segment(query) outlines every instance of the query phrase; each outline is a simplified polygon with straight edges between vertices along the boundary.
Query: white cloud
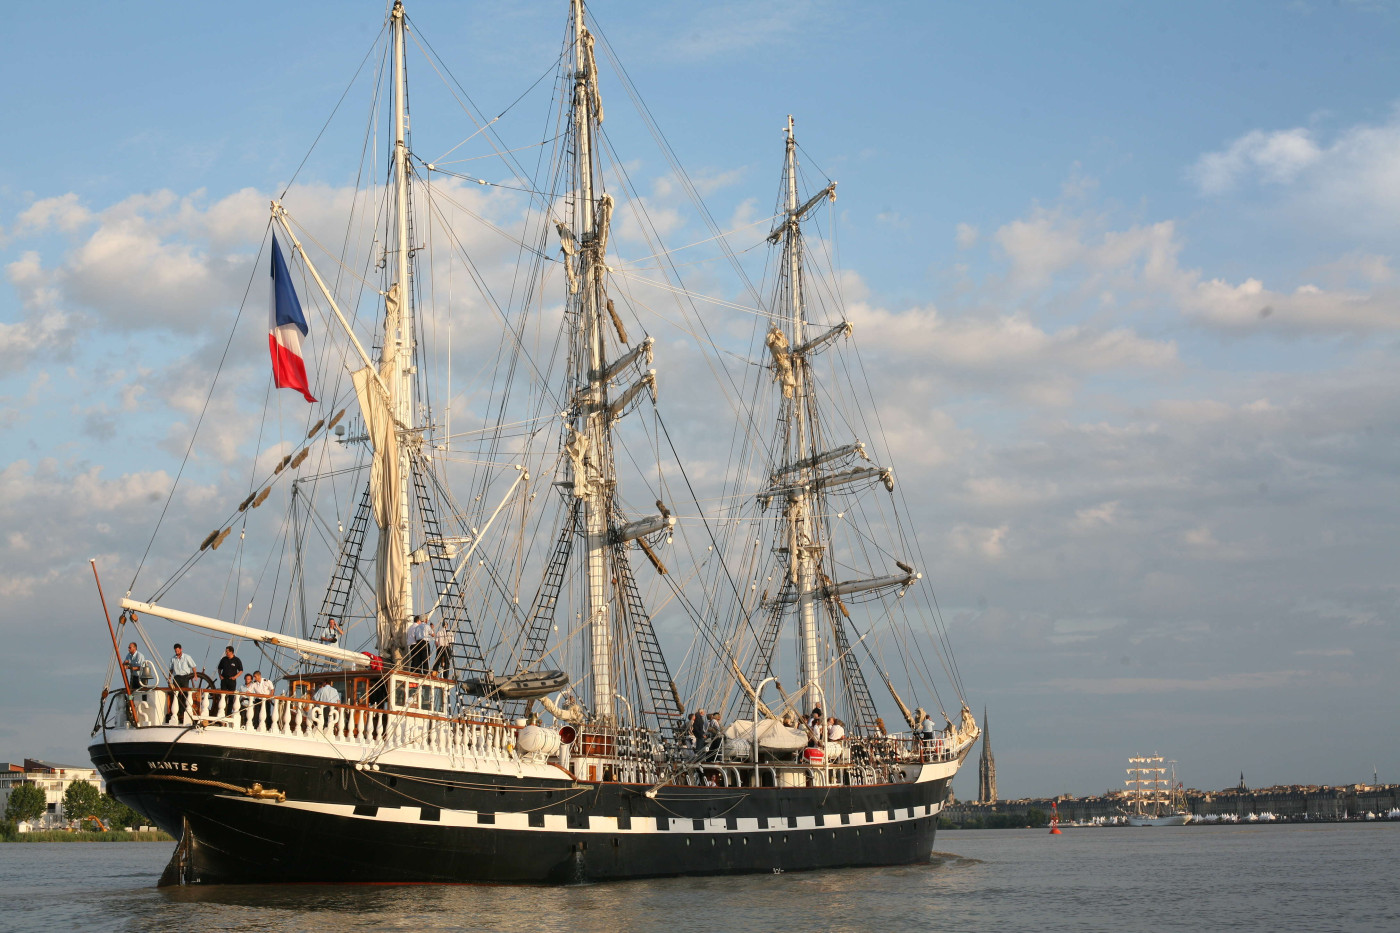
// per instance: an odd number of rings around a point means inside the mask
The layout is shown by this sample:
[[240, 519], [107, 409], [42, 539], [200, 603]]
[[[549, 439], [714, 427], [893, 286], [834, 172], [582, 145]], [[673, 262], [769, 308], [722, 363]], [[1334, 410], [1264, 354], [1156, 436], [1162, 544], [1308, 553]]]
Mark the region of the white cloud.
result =
[[1303, 171], [1323, 158], [1323, 152], [1313, 139], [1310, 131], [1302, 127], [1269, 133], [1255, 129], [1236, 140], [1224, 150], [1202, 155], [1190, 172], [1203, 193], [1216, 194], [1229, 190], [1249, 176], [1256, 176], [1267, 183], [1284, 184], [1294, 181]]
[[[1106, 218], [1037, 207], [1027, 218], [1004, 225], [993, 236], [1011, 265], [1005, 283], [1010, 299], [1038, 303], [1056, 300], [1123, 310], [1168, 308], [1176, 310], [1188, 320], [1215, 329], [1237, 333], [1255, 331], [1286, 335], [1385, 331], [1400, 327], [1400, 288], [1393, 282], [1385, 257], [1354, 258], [1330, 273], [1333, 279], [1341, 273], [1358, 285], [1326, 288], [1307, 282], [1287, 291], [1269, 288], [1258, 276], [1234, 283], [1219, 277], [1207, 278], [1201, 270], [1183, 267], [1178, 260], [1184, 245], [1172, 220], [1118, 230], [1108, 228]], [[1121, 349], [1143, 350], [1143, 342], [1129, 331], [1115, 331]]]
[[1203, 195], [1218, 196], [1249, 188], [1252, 182], [1272, 188], [1283, 204], [1300, 213], [1312, 223], [1354, 232], [1360, 227], [1394, 231], [1400, 211], [1400, 107], [1396, 107], [1383, 122], [1354, 124], [1333, 134], [1330, 140], [1320, 140], [1314, 131], [1301, 127], [1278, 130], [1252, 129], [1218, 151], [1203, 154], [1186, 173]]
[[820, 0], [765, 0], [765, 2], [721, 2], [688, 6], [692, 14], [688, 21], [671, 22], [667, 31], [672, 40], [665, 45], [674, 55], [697, 60], [760, 48], [782, 47], [802, 36], [810, 36], [813, 31], [823, 27], [830, 16], [827, 3]]
[[1174, 342], [1145, 339], [1124, 328], [1103, 332], [1091, 327], [1069, 326], [1053, 331], [1044, 330], [1027, 313], [989, 318], [974, 316], [947, 317], [934, 307], [921, 307], [895, 312], [858, 301], [846, 309], [863, 346], [880, 348], [925, 367], [952, 367], [960, 371], [998, 373], [1013, 379], [1052, 371], [1066, 377], [1125, 368], [1168, 368], [1178, 361]]
[[973, 554], [989, 560], [999, 560], [1005, 553], [1010, 527], [1007, 523], [994, 527], [979, 527], [960, 523], [952, 529], [949, 535], [949, 542], [954, 549], [965, 554]]
[[60, 196], [38, 200], [20, 214], [11, 233], [18, 236], [54, 228], [67, 233], [75, 232], [92, 221], [93, 216], [90, 210], [79, 202], [78, 194], [70, 192]]
[[1087, 531], [1112, 526], [1120, 521], [1121, 501], [1115, 500], [1102, 503], [1097, 505], [1076, 510], [1072, 527], [1080, 531]]

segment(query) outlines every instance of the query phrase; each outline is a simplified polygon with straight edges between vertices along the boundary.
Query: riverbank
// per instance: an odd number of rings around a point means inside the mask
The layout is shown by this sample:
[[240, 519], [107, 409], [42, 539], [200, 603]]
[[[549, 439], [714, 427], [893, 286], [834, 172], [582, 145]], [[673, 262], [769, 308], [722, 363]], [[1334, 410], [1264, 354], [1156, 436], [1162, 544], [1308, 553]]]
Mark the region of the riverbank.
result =
[[165, 842], [172, 843], [176, 840], [166, 833], [158, 831], [146, 832], [130, 832], [120, 831], [98, 832], [87, 831], [79, 832], [70, 832], [61, 830], [18, 833], [11, 837], [0, 840], [0, 842], [23, 843], [72, 842]]
[[[1183, 801], [1197, 825], [1255, 824], [1261, 822], [1304, 822], [1313, 823], [1390, 821], [1400, 818], [1400, 784], [1331, 786], [1285, 785], [1254, 789], [1239, 787], [1216, 791], [1184, 790]], [[1127, 805], [1123, 792], [1111, 792], [1100, 796], [1078, 797], [1026, 798], [983, 804], [969, 801], [950, 804], [941, 815], [941, 822], [971, 828], [993, 828], [986, 820], [1000, 818], [1029, 824], [1032, 813], [1050, 813], [1055, 806], [1061, 824], [1102, 822], [1121, 817]]]

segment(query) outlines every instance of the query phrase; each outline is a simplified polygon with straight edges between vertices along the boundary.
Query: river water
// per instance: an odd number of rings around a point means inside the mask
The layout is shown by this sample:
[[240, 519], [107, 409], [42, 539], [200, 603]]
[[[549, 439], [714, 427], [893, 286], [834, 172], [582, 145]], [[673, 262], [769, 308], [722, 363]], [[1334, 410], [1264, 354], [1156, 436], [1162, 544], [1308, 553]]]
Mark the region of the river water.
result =
[[1209, 827], [1067, 829], [1058, 837], [1041, 830], [946, 831], [939, 834], [935, 858], [918, 866], [738, 877], [684, 878], [558, 888], [463, 886], [259, 886], [156, 889], [155, 882], [173, 846], [153, 843], [0, 844], [0, 930], [229, 931], [454, 930], [626, 933], [630, 931], [859, 931], [1107, 931], [1218, 930], [1281, 931], [1400, 931], [1400, 899], [1394, 883], [1400, 860], [1400, 823]]

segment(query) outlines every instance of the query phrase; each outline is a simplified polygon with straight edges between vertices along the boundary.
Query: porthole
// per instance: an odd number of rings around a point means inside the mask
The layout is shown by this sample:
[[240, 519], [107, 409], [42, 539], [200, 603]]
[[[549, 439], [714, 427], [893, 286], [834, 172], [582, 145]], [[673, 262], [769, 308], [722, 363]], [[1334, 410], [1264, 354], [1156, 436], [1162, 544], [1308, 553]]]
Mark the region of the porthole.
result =
[[388, 780], [389, 787], [396, 787], [398, 782], [396, 776], [391, 775]]

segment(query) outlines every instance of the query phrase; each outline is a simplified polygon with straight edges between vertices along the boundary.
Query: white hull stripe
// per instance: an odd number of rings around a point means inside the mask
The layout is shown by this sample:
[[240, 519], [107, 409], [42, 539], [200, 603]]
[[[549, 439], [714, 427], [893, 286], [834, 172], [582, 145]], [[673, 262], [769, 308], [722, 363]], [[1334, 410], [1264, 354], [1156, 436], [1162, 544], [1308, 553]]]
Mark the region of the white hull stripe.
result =
[[869, 821], [865, 810], [847, 814], [823, 814], [823, 823], [819, 826], [815, 815], [792, 818], [770, 817], [766, 828], [760, 828], [758, 818], [737, 818], [735, 829], [729, 829], [727, 818], [692, 819], [669, 818], [669, 830], [660, 830], [652, 817], [632, 817], [630, 829], [620, 828], [617, 817], [589, 816], [589, 828], [571, 827], [563, 814], [544, 814], [542, 826], [530, 825], [530, 814], [525, 812], [499, 812], [488, 814], [472, 811], [426, 808], [436, 816], [425, 819], [422, 807], [371, 807], [289, 800], [284, 802], [220, 795], [224, 799], [255, 805], [294, 809], [347, 819], [430, 826], [465, 828], [487, 827], [500, 830], [541, 832], [650, 835], [664, 832], [684, 834], [762, 833], [801, 830], [838, 830], [872, 826], [883, 827], [931, 817], [941, 812], [942, 804], [900, 808], [893, 811], [882, 809], [871, 812]]

